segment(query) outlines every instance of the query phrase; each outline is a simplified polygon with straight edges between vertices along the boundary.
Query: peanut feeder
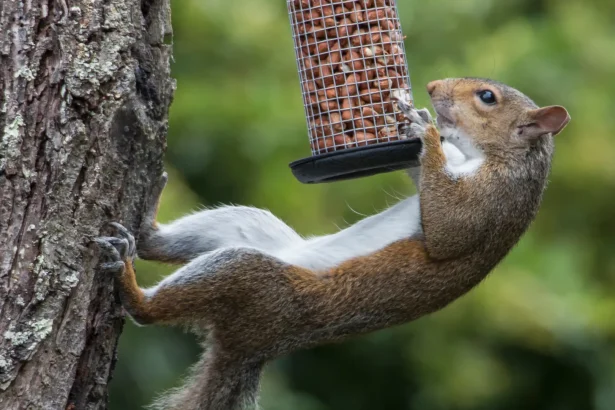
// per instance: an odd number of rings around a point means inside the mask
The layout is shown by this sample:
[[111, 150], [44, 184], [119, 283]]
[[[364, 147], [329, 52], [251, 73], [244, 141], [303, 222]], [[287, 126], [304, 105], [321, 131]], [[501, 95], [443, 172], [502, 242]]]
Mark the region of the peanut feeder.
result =
[[411, 88], [401, 29], [395, 0], [287, 0], [304, 105], [313, 157], [293, 162], [290, 166], [295, 176], [302, 182], [309, 183], [326, 182], [354, 178], [416, 166], [421, 142], [407, 139], [404, 132], [409, 124], [397, 106], [395, 96], [412, 102]]

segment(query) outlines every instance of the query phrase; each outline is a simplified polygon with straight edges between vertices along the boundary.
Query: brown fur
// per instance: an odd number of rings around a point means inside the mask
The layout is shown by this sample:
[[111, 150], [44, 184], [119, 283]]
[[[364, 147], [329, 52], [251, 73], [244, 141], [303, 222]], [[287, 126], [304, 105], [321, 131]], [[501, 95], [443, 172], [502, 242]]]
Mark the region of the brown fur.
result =
[[[452, 178], [445, 170], [445, 159], [437, 128], [428, 125], [424, 141], [420, 187], [423, 236], [398, 241], [372, 254], [349, 260], [331, 270], [316, 272], [289, 265], [256, 251], [232, 249], [219, 257], [225, 262], [211, 268], [212, 272], [180, 286], [162, 286], [147, 299], [137, 283], [129, 260], [119, 283], [127, 310], [139, 321], [187, 326], [208, 331], [211, 360], [202, 362], [186, 390], [177, 392], [164, 402], [163, 408], [200, 409], [230, 409], [245, 408], [219, 395], [220, 389], [237, 387], [236, 398], [244, 384], [249, 385], [246, 403], [254, 403], [261, 367], [267, 361], [287, 353], [405, 323], [440, 309], [472, 289], [498, 264], [516, 243], [535, 217], [547, 179], [553, 151], [552, 135], [548, 133], [526, 136], [523, 130], [538, 132], [544, 121], [532, 122], [538, 115], [534, 103], [517, 91], [498, 83], [479, 79], [450, 79], [430, 84], [434, 106], [474, 139], [475, 144], [485, 152], [486, 160], [476, 174], [466, 178]], [[501, 103], [493, 107], [482, 106], [475, 91], [485, 88], [493, 89]], [[149, 246], [147, 256], [155, 260], [157, 252]], [[555, 113], [543, 113], [551, 117], [562, 114], [554, 107]]]

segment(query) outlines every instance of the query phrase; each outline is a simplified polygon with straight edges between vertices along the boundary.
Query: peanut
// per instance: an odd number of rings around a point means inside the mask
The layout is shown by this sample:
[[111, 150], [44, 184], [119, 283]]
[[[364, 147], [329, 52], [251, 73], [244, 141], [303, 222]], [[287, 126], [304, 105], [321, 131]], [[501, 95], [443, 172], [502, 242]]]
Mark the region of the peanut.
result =
[[320, 66], [320, 77], [316, 80], [317, 84], [321, 86], [324, 84], [325, 88], [333, 84], [333, 81], [332, 70], [330, 66], [326, 64], [324, 64]]
[[362, 112], [365, 117], [374, 116], [378, 114], [374, 111], [374, 109], [368, 106], [364, 106]]
[[329, 152], [333, 152], [335, 149], [335, 142], [333, 138], [334, 137], [326, 137], [325, 140], [326, 151]]
[[311, 32], [312, 30], [312, 25], [310, 24], [305, 23], [303, 24], [299, 24], [298, 26], [298, 30], [299, 34], [306, 34]]
[[350, 8], [349, 6], [350, 12], [349, 17], [352, 22], [355, 23], [361, 23], [365, 21], [365, 16], [362, 10], [362, 7], [357, 3], [353, 3], [353, 4]]
[[369, 8], [373, 7], [374, 3], [374, 0], [359, 0], [360, 4], [365, 8]]
[[353, 139], [349, 135], [345, 134], [339, 134], [334, 137], [334, 141], [336, 146], [344, 145], [347, 147], [352, 147], [356, 146], [356, 144]]
[[345, 91], [346, 95], [351, 96], [355, 95], [357, 91], [356, 84], [356, 78], [354, 74], [350, 74], [346, 79], [346, 84]]
[[384, 127], [379, 131], [378, 136], [381, 138], [386, 138], [390, 139], [396, 137], [394, 138], [398, 139], [398, 135], [397, 128], [395, 127]]
[[355, 142], [356, 140], [358, 146], [364, 146], [375, 142], [376, 137], [373, 133], [358, 131], [355, 134]]
[[364, 29], [359, 29], [350, 37], [350, 41], [353, 46], [357, 47], [361, 46], [364, 42], [367, 31]]
[[335, 99], [337, 96], [336, 88], [332, 86], [327, 88], [325, 94], [328, 99]]
[[318, 103], [318, 99], [316, 95], [312, 94], [308, 94], [307, 96], [306, 94], [306, 100], [309, 106], [317, 105]]
[[339, 23], [334, 29], [330, 29], [329, 32], [331, 37], [336, 37], [341, 40], [339, 41], [347, 44], [347, 37], [352, 34], [355, 30], [355, 26], [353, 24], [348, 18], [343, 18]]
[[372, 48], [370, 47], [364, 47], [362, 50], [362, 52], [363, 56], [367, 58], [375, 56]]
[[327, 35], [325, 27], [321, 25], [315, 25], [312, 27], [312, 31], [318, 40], [319, 39], [323, 39], [327, 37]]
[[343, 121], [348, 121], [352, 120], [353, 116], [353, 114], [351, 108], [351, 104], [349, 99], [344, 99], [341, 104], [342, 112], [341, 116]]
[[378, 80], [374, 82], [373, 86], [382, 90], [387, 90], [391, 88], [392, 86], [392, 80], [389, 78], [383, 78], [385, 79]]
[[315, 49], [318, 55], [326, 53], [330, 50], [331, 47], [328, 40], [324, 40], [316, 43], [316, 45]]
[[331, 113], [330, 116], [330, 121], [333, 127], [333, 130], [337, 132], [341, 132], [345, 129], [342, 123], [342, 119], [340, 114], [338, 113]]
[[364, 66], [364, 62], [361, 57], [360, 54], [355, 51], [352, 50], [345, 53], [344, 57], [344, 61], [348, 64], [351, 69], [357, 71], [362, 70]]
[[323, 16], [328, 17], [334, 16], [335, 12], [333, 5], [324, 5], [322, 9]]
[[387, 72], [388, 76], [391, 81], [391, 87], [394, 88], [402, 88], [400, 85], [401, 80], [401, 76], [396, 71], [392, 69], [388, 69]]
[[373, 110], [379, 114], [384, 114], [385, 110], [385, 108], [383, 104], [381, 103], [375, 103], [370, 106]]
[[372, 89], [367, 89], [362, 91], [361, 94], [361, 99], [366, 102], [378, 102], [382, 101], [383, 95], [380, 90], [375, 88], [370, 88]]
[[350, 11], [342, 5], [337, 5], [334, 10], [335, 14], [339, 16], [345, 15]]
[[330, 48], [329, 61], [331, 64], [335, 64], [337, 69], [337, 64], [339, 64], [342, 60], [342, 55], [338, 48], [340, 48], [339, 44], [335, 43]]
[[386, 123], [389, 124], [396, 124], [397, 121], [396, 118], [393, 117], [389, 115], [385, 115], [384, 118]]
[[374, 123], [371, 121], [367, 119], [361, 118], [360, 119], [360, 114], [356, 114], [358, 118], [355, 118], [354, 123], [355, 128], [368, 130], [369, 131], [373, 131], [374, 129]]
[[328, 100], [324, 100], [326, 101], [322, 101], [319, 106], [320, 106], [321, 110], [326, 112], [329, 111], [338, 109], [339, 107], [336, 101], [334, 100], [332, 101]]
[[[334, 81], [334, 85], [340, 87], [344, 85], [346, 80], [345, 75], [346, 74], [342, 73], [339, 72], [333, 75], [335, 76], [333, 77]], [[342, 94], [338, 94], [338, 96], [343, 96]]]
[[336, 24], [337, 23], [335, 19], [331, 17], [329, 17], [324, 19], [324, 23], [325, 27], [331, 28], [329, 27], [334, 27]]
[[300, 9], [309, 8], [310, 6], [310, 0], [294, 0], [293, 3], [294, 8], [296, 9]]
[[372, 10], [366, 13], [366, 21], [369, 22], [376, 22], [384, 18], [386, 14], [384, 9], [378, 9], [376, 10]]
[[317, 91], [316, 90], [316, 86], [315, 88], [314, 82], [310, 81], [306, 82], [304, 82], [303, 85], [304, 92], [305, 94], [309, 93]]

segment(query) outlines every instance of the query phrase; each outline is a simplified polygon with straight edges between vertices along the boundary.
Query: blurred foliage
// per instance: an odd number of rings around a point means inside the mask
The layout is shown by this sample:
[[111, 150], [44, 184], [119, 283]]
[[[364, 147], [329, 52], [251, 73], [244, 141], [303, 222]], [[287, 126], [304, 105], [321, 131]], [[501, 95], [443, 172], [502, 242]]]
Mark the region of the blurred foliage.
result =
[[[539, 217], [517, 247], [481, 286], [443, 310], [410, 324], [343, 343], [300, 352], [274, 362], [266, 370], [261, 401], [265, 410], [359, 410], [363, 409], [474, 410], [613, 410], [615, 405], [615, 160], [615, 0], [431, 0], [398, 2], [417, 106], [429, 104], [423, 86], [431, 79], [454, 76], [484, 76], [500, 80], [522, 90], [541, 105], [558, 104], [568, 107], [573, 120], [558, 140], [551, 180]], [[160, 218], [167, 222], [204, 204], [236, 203], [268, 208], [303, 234], [326, 234], [386, 207], [415, 189], [401, 172], [351, 181], [312, 186], [297, 183], [287, 164], [310, 154], [286, 6], [283, 1], [259, 0], [173, 0], [174, 50], [173, 74], [179, 85], [171, 110], [167, 161], [171, 181], [164, 193]], [[194, 339], [178, 330], [155, 327], [138, 328], [128, 322], [119, 345], [119, 358], [111, 390], [111, 410], [136, 409], [150, 402], [156, 394], [176, 385], [200, 350]], [[139, 282], [151, 285], [172, 270], [172, 266], [138, 262]]]

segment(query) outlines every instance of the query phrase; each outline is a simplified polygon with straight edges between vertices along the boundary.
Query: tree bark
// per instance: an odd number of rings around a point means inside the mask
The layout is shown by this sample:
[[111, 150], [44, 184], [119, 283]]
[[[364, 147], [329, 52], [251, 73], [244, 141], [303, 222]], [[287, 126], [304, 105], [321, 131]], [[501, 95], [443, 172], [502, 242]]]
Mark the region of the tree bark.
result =
[[167, 116], [175, 85], [170, 76], [171, 46], [165, 43], [171, 34], [169, 0], [0, 0], [0, 409], [102, 409], [107, 407], [107, 386], [114, 364], [117, 341], [123, 325], [123, 319], [111, 278], [96, 272], [98, 249], [90, 243], [94, 237], [112, 232], [104, 225], [113, 219], [136, 231], [152, 184], [163, 172], [162, 158], [166, 145]]

